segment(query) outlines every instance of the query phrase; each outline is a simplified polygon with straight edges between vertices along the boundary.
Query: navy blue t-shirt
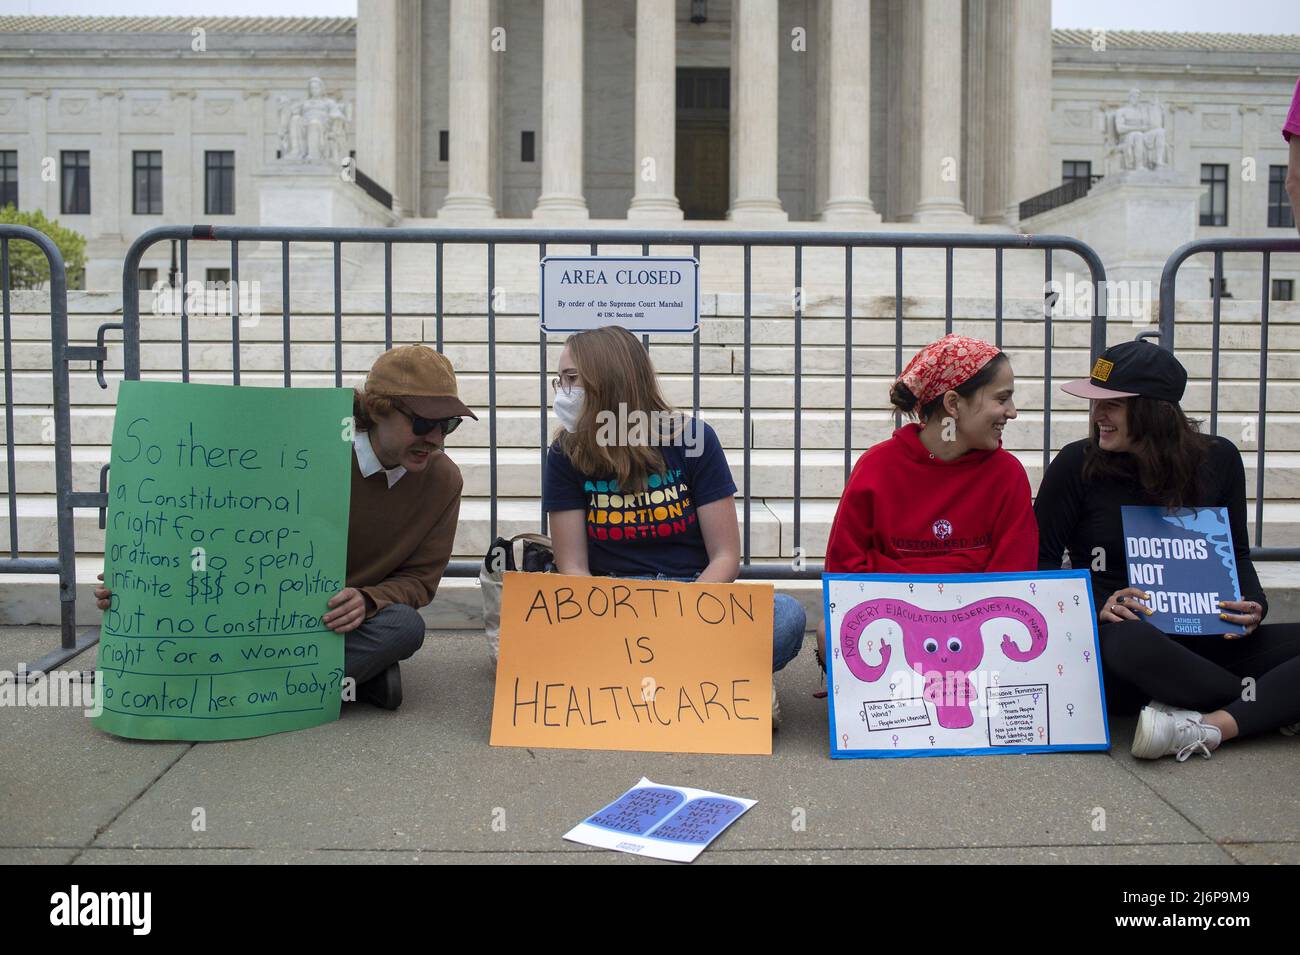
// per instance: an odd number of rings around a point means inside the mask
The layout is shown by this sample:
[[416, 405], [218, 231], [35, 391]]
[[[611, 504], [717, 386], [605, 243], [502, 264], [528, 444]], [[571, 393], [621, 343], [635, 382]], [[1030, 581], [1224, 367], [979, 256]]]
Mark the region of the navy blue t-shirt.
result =
[[595, 575], [623, 576], [664, 574], [669, 577], [694, 577], [710, 562], [696, 515], [696, 508], [735, 494], [737, 490], [716, 433], [707, 423], [686, 417], [686, 434], [699, 436], [685, 446], [672, 445], [661, 447], [665, 470], [648, 476], [646, 491], [622, 495], [615, 480], [607, 476], [579, 474], [557, 443], [548, 450], [542, 504], [546, 512], [582, 510], [586, 513], [589, 570]]

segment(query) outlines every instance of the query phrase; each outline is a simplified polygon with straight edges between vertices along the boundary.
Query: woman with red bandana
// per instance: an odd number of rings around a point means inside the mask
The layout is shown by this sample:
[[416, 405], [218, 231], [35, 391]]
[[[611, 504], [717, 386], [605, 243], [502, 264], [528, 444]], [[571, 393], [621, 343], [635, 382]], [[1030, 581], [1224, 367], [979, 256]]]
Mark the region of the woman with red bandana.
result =
[[[891, 390], [889, 399], [896, 408], [916, 419], [864, 453], [855, 466], [839, 504], [828, 542], [824, 569], [829, 573], [896, 573], [919, 574], [1007, 572], [1036, 570], [1038, 539], [1028, 479], [1020, 461], [1001, 447], [1003, 427], [1018, 415], [1013, 401], [1014, 377], [1006, 353], [982, 340], [951, 334], [925, 347], [913, 358]], [[824, 628], [819, 628], [819, 660], [824, 649]]]

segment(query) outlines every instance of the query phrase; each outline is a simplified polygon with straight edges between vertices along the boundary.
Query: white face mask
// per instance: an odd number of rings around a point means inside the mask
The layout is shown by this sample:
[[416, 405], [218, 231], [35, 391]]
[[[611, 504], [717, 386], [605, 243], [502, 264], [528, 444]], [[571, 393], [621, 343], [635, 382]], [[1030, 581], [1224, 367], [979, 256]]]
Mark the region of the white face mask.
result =
[[574, 386], [570, 392], [557, 391], [553, 401], [553, 409], [562, 426], [570, 433], [575, 433], [578, 421], [582, 413], [584, 401], [584, 390], [579, 386]]

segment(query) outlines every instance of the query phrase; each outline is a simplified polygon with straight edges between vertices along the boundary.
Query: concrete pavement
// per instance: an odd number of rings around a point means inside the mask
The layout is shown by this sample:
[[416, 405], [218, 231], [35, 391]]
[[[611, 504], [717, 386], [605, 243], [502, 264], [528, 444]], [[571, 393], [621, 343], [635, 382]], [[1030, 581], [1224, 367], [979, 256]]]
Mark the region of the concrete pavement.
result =
[[[78, 708], [0, 708], [0, 863], [372, 863], [446, 862], [630, 863], [633, 857], [565, 843], [561, 834], [642, 777], [755, 798], [759, 803], [699, 857], [701, 863], [913, 862], [1158, 863], [1300, 863], [1300, 741], [1277, 734], [1226, 747], [1210, 760], [1139, 762], [1128, 756], [1134, 720], [1112, 720], [1113, 752], [998, 757], [833, 761], [827, 755], [825, 702], [812, 696], [820, 682], [810, 645], [778, 678], [785, 720], [768, 758], [500, 748], [488, 746], [493, 675], [480, 633], [431, 630], [422, 650], [403, 667], [405, 703], [395, 714], [352, 704], [337, 724], [252, 740], [201, 744], [124, 741], [96, 731]], [[0, 670], [39, 656], [58, 642], [55, 628], [0, 628]], [[93, 649], [72, 662], [76, 669], [93, 669]], [[196, 810], [202, 808], [206, 830], [193, 829]]]

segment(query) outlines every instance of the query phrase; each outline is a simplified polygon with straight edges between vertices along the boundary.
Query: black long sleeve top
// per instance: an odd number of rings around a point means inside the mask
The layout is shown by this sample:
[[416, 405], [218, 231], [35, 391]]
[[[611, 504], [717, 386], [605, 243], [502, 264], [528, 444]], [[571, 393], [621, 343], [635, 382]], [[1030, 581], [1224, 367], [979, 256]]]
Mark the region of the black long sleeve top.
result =
[[[1068, 552], [1070, 568], [1089, 568], [1097, 611], [1111, 594], [1128, 586], [1121, 506], [1158, 504], [1143, 491], [1132, 456], [1122, 454], [1129, 474], [1124, 478], [1104, 478], [1084, 481], [1083, 472], [1087, 439], [1074, 442], [1063, 448], [1049, 466], [1040, 485], [1034, 508], [1039, 528], [1039, 569], [1061, 569], [1063, 554]], [[1198, 507], [1227, 507], [1242, 598], [1260, 603], [1266, 616], [1268, 603], [1249, 555], [1249, 541], [1247, 529], [1244, 469], [1238, 448], [1225, 438], [1214, 436], [1198, 472]]]

